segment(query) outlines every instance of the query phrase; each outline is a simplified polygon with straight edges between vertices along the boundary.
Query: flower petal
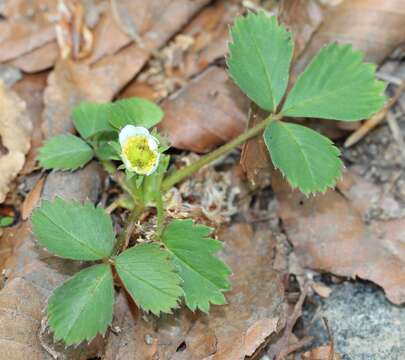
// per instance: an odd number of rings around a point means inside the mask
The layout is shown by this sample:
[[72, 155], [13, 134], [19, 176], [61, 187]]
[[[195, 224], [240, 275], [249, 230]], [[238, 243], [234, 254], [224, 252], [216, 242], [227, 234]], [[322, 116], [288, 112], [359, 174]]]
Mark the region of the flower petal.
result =
[[139, 126], [127, 125], [120, 131], [119, 136], [119, 141], [122, 148], [129, 137], [140, 135], [144, 136], [148, 138], [151, 136], [149, 132], [146, 128]]

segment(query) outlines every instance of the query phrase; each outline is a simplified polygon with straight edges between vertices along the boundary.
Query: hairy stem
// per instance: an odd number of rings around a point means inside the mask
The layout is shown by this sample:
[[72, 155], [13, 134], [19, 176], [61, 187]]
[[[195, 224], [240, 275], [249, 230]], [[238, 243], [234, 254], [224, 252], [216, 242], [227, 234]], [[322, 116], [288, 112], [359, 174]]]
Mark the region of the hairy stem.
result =
[[160, 238], [161, 233], [162, 235], [163, 230], [165, 215], [165, 211], [162, 196], [160, 193], [156, 196], [155, 203], [157, 211], [157, 223], [156, 238]]
[[134, 231], [136, 224], [136, 223], [145, 210], [145, 206], [136, 206], [132, 211], [129, 216], [126, 222], [125, 226], [123, 230], [118, 237], [117, 242], [114, 249], [114, 254], [118, 255], [120, 253], [128, 247], [128, 244], [133, 231]]
[[206, 165], [229, 152], [242, 144], [246, 141], [260, 134], [265, 128], [268, 125], [272, 122], [281, 119], [283, 115], [274, 115], [272, 114], [264, 120], [229, 142], [223, 145], [212, 152], [202, 157], [194, 163], [179, 170], [174, 172], [163, 180], [161, 189], [163, 193], [167, 191], [175, 185], [192, 175]]

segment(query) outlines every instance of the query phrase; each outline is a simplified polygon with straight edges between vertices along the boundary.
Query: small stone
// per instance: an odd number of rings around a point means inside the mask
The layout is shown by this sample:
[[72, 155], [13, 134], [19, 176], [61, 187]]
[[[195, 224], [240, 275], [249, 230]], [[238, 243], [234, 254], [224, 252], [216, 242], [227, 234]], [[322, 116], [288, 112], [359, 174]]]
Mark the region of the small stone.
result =
[[146, 334], [144, 338], [146, 344], [148, 345], [152, 345], [154, 341], [154, 339], [150, 334]]

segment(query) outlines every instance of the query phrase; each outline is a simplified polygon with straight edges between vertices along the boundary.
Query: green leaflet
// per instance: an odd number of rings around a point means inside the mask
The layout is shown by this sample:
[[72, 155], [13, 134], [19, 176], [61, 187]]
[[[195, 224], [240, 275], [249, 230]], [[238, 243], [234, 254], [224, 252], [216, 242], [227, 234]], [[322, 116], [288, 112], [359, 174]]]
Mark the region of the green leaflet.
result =
[[109, 257], [112, 252], [114, 244], [114, 237], [112, 223], [110, 218], [103, 209], [94, 207], [93, 203], [87, 202], [83, 205], [75, 201], [66, 201], [57, 197], [54, 201], [43, 201], [40, 208], [35, 209], [32, 216], [32, 224], [33, 232], [38, 239], [39, 243], [58, 256], [71, 259], [80, 260], [97, 260]]
[[83, 270], [74, 275], [71, 279], [55, 290], [48, 302], [48, 322], [54, 333], [55, 340], [63, 340], [67, 345], [78, 344], [85, 340], [89, 341], [94, 338], [97, 334], [104, 334], [112, 320], [113, 305], [114, 297], [113, 280], [110, 266], [106, 264], [101, 264], [90, 267]]
[[71, 134], [59, 135], [52, 137], [46, 141], [39, 151], [38, 158], [41, 166], [46, 169], [75, 170], [83, 166], [91, 160], [94, 154], [93, 151], [89, 145], [81, 139]]
[[322, 49], [299, 77], [295, 85], [289, 94], [282, 111], [283, 115], [295, 117], [311, 117], [351, 121], [360, 120], [369, 117], [381, 109], [385, 101], [384, 90], [384, 83], [375, 79], [375, 65], [363, 63], [363, 54], [359, 51], [353, 51], [351, 45], [330, 44]]
[[230, 55], [227, 61], [230, 74], [234, 80], [247, 96], [262, 108], [268, 111], [274, 111], [282, 98], [287, 87], [289, 75], [289, 68], [293, 51], [293, 44], [290, 33], [283, 27], [278, 25], [276, 17], [269, 17], [263, 13], [256, 14], [250, 13], [245, 17], [241, 17], [237, 18], [234, 25], [231, 29], [232, 41], [229, 46], [230, 51]]
[[181, 280], [178, 275], [174, 272], [174, 267], [168, 259], [168, 254], [155, 243], [153, 244], [143, 244], [130, 248], [114, 259], [115, 265], [118, 273], [125, 287], [139, 306], [146, 311], [150, 311], [157, 316], [161, 312], [170, 313], [172, 309], [178, 307], [178, 302], [183, 293], [180, 286]]
[[110, 125], [108, 117], [108, 110], [111, 105], [109, 102], [104, 104], [89, 102], [83, 102], [76, 106], [73, 110], [72, 114], [73, 120], [75, 127], [82, 137], [87, 139], [93, 137], [93, 136], [102, 132], [109, 132], [114, 131], [114, 128]]
[[164, 115], [163, 111], [159, 106], [148, 100], [136, 97], [119, 100], [109, 105], [109, 114], [108, 114], [110, 123], [116, 128], [120, 129], [127, 125], [141, 126], [149, 129], [159, 123], [162, 119]]
[[306, 127], [296, 124], [274, 121], [265, 130], [264, 135], [264, 139], [271, 156], [274, 166], [279, 169], [287, 178], [289, 182], [293, 187], [297, 187], [306, 195], [319, 191], [324, 192], [327, 188], [335, 185], [336, 181], [341, 175], [342, 163], [339, 157], [340, 152], [329, 139]]
[[185, 300], [188, 307], [193, 311], [198, 308], [205, 312], [208, 312], [210, 303], [217, 304], [225, 304], [226, 302], [223, 292], [230, 289], [229, 279], [228, 278], [231, 273], [230, 269], [218, 258], [213, 255], [223, 247], [220, 242], [209, 237], [212, 229], [202, 225], [194, 225], [192, 220], [174, 220], [167, 226], [162, 235], [162, 240], [171, 256], [179, 274], [183, 281], [183, 287], [185, 294]]

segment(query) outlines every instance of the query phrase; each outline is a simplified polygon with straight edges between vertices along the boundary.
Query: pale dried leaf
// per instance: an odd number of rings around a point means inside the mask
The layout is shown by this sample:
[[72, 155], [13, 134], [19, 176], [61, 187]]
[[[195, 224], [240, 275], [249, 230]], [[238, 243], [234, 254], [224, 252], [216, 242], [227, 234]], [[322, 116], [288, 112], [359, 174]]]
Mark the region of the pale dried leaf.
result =
[[17, 175], [21, 170], [24, 164], [25, 156], [30, 148], [30, 144], [32, 127], [31, 121], [27, 112], [25, 102], [18, 97], [15, 93], [5, 88], [0, 80], [0, 133], [2, 145], [7, 149], [7, 153], [0, 157], [0, 172], [2, 175], [0, 178], [0, 203], [4, 201], [9, 189], [9, 184]]
[[[373, 201], [381, 196], [379, 188], [352, 174], [350, 183], [345, 185], [344, 190], [340, 192], [329, 190], [326, 194], [307, 198], [298, 192], [290, 189], [279, 176], [273, 176], [273, 188], [279, 201], [279, 215], [282, 220], [287, 236], [294, 246], [294, 251], [303, 266], [353, 278], [357, 277], [371, 281], [382, 287], [390, 301], [396, 304], [405, 303], [405, 275], [402, 270], [405, 263], [405, 259], [403, 251], [403, 234], [405, 230], [405, 217], [388, 220], [379, 220], [365, 221], [366, 215], [373, 205]], [[387, 203], [391, 204], [396, 201], [391, 198]], [[346, 196], [340, 195], [343, 191]]]
[[31, 215], [32, 212], [37, 205], [38, 205], [44, 184], [46, 178], [42, 177], [35, 185], [25, 198], [21, 208], [21, 216], [23, 220], [27, 220]]

